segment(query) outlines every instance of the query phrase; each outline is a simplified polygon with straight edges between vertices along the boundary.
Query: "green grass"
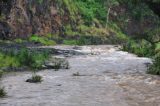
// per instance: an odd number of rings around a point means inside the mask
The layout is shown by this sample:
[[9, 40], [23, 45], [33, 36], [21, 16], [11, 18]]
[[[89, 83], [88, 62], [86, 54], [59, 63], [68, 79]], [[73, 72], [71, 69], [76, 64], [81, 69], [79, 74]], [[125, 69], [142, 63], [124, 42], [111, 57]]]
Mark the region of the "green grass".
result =
[[29, 51], [28, 49], [24, 48], [23, 48], [19, 51], [18, 52], [13, 50], [5, 52], [1, 51], [0, 54], [0, 68], [14, 68], [27, 67], [34, 70], [37, 69], [38, 69], [42, 68], [43, 63], [44, 65], [45, 59], [46, 61], [49, 57], [49, 54], [46, 52], [40, 52], [42, 53], [35, 51]]
[[76, 40], [63, 40], [63, 44], [68, 45], [77, 45], [78, 44]]
[[9, 67], [19, 67], [20, 65], [19, 61], [16, 59], [16, 56], [12, 56], [11, 54], [7, 53], [7, 54], [4, 52], [0, 52], [0, 68], [2, 68], [6, 67], [4, 68]]
[[139, 56], [140, 57], [149, 57], [153, 55], [154, 55], [154, 48], [152, 48], [152, 45], [148, 42], [145, 40], [140, 40], [136, 41], [134, 40], [130, 40], [124, 45], [123, 46], [123, 50], [125, 51], [129, 51], [127, 52], [133, 53]]
[[94, 36], [80, 36], [79, 38], [75, 38], [78, 40], [69, 39], [65, 40], [63, 40], [63, 44], [68, 45], [93, 45], [104, 44], [109, 42], [107, 38], [108, 37]]
[[52, 45], [56, 45], [56, 42], [55, 41], [50, 39], [47, 37], [35, 35], [32, 35], [29, 39], [29, 41], [36, 43], [38, 43], [48, 46]]
[[160, 52], [160, 43], [157, 43], [156, 46], [155, 50], [157, 51], [155, 52]]

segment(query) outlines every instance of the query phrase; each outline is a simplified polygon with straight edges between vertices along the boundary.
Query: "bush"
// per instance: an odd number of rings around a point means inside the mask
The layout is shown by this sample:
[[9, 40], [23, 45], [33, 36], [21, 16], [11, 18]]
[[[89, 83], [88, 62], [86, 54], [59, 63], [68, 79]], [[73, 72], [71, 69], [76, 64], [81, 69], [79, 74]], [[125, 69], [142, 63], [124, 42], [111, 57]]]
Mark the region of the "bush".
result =
[[7, 93], [5, 92], [4, 88], [0, 88], [0, 98], [5, 97]]
[[24, 48], [19, 51], [20, 52], [12, 50], [7, 52], [2, 52], [1, 50], [0, 55], [0, 68], [16, 68], [25, 67], [25, 66], [35, 70], [35, 69], [39, 69], [42, 68], [43, 63], [44, 65], [45, 59], [46, 61], [49, 57], [49, 54], [46, 52], [42, 52], [30, 51], [28, 49]]
[[48, 69], [55, 69], [55, 71], [58, 71], [60, 69], [69, 69], [70, 68], [69, 63], [66, 59], [60, 58], [58, 58], [54, 57], [56, 58], [51, 58], [50, 60], [45, 62], [45, 67]]
[[107, 14], [106, 9], [102, 2], [98, 0], [77, 0], [76, 3], [79, 9], [80, 13], [87, 24], [91, 24], [95, 18], [96, 19], [97, 19], [104, 22], [105, 20], [106, 22], [106, 18]]
[[13, 52], [10, 52], [6, 53], [1, 51], [0, 54], [0, 68], [13, 67], [19, 67], [20, 65], [19, 61], [16, 59], [16, 56], [13, 56]]
[[33, 83], [37, 83], [42, 82], [42, 76], [38, 75], [33, 75], [31, 78], [26, 80], [26, 82]]
[[38, 69], [42, 68], [43, 63], [44, 65], [45, 60], [49, 58], [48, 54], [49, 55], [47, 52], [44, 52], [40, 53], [35, 51], [30, 52], [30, 51], [26, 49], [22, 49], [17, 55], [18, 56], [16, 56], [22, 67], [23, 66], [27, 66], [33, 69]]
[[155, 56], [153, 63], [154, 64], [150, 66], [148, 70], [148, 72], [149, 74], [160, 75], [160, 54], [156, 55], [158, 56]]
[[145, 40], [133, 41], [135, 40], [130, 40], [124, 45], [123, 46], [123, 50], [126, 51], [136, 54], [141, 57], [149, 57], [153, 55], [154, 53], [154, 49], [150, 43]]

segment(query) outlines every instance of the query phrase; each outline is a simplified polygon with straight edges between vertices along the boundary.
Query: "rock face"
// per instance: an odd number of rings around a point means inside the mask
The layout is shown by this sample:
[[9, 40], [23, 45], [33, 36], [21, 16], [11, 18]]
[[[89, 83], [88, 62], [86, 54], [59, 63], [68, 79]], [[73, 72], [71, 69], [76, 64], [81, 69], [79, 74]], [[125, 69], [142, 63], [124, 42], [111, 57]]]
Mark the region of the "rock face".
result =
[[[58, 3], [55, 2], [55, 0], [45, 0], [45, 2], [42, 1], [44, 0], [1, 0], [0, 3], [0, 30], [3, 30], [4, 32], [2, 32], [1, 31], [0, 36], [4, 36], [4, 33], [5, 33], [5, 36], [9, 36], [12, 32], [12, 37], [25, 37], [32, 34], [37, 34], [42, 35], [50, 33], [54, 33], [61, 32], [62, 28], [62, 25], [66, 23], [64, 22], [68, 22], [68, 18], [65, 12], [62, 17], [61, 13], [59, 12], [59, 8]], [[13, 30], [8, 30], [8, 29], [12, 29]]]
[[[62, 0], [0, 0], [0, 37], [2, 38], [17, 37], [25, 37], [29, 36], [33, 34], [43, 35], [50, 34], [50, 33], [55, 34], [64, 35], [64, 30], [65, 30], [64, 26], [70, 24], [73, 26], [73, 30], [75, 28], [75, 21], [74, 24], [70, 18], [72, 15], [67, 8], [67, 6], [63, 5]], [[159, 20], [158, 16], [160, 16], [159, 12], [160, 8], [160, 4], [158, 3], [150, 2], [146, 2], [146, 3], [155, 14], [157, 14], [157, 17], [153, 16], [149, 14], [149, 18], [148, 16], [142, 21], [137, 21], [130, 13], [129, 9], [127, 4], [120, 4], [120, 5], [113, 8], [112, 8], [109, 20], [115, 21], [115, 22], [126, 34], [131, 35], [140, 35], [147, 30], [151, 30], [155, 28], [155, 26], [159, 26], [157, 20]], [[124, 17], [127, 16], [127, 19], [120, 19]], [[146, 8], [142, 3], [141, 7]], [[79, 17], [76, 20], [82, 21]], [[136, 14], [139, 15], [141, 14]], [[126, 21], [121, 21], [124, 20]]]

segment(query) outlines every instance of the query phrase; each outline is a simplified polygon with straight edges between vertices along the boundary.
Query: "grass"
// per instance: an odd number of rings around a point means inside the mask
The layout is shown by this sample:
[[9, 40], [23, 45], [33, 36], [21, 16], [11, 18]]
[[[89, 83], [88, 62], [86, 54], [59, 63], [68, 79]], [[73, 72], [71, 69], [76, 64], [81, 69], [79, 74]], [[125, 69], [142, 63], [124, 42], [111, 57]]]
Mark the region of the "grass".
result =
[[154, 49], [153, 49], [151, 44], [145, 40], [141, 40], [137, 41], [133, 40], [128, 40], [128, 42], [124, 45], [123, 46], [123, 50], [125, 51], [129, 51], [127, 52], [133, 53], [139, 56], [140, 57], [149, 57], [153, 55], [154, 55]]
[[63, 40], [63, 44], [68, 45], [78, 45], [78, 42], [75, 40]]
[[156, 75], [160, 75], [160, 54], [157, 54], [159, 55], [155, 56], [153, 63], [154, 64], [149, 67], [148, 72], [150, 74]]
[[6, 92], [4, 89], [4, 87], [2, 88], [0, 88], [0, 98], [5, 97], [7, 93]]
[[32, 35], [29, 39], [29, 41], [36, 43], [38, 43], [48, 46], [52, 45], [56, 45], [56, 42], [55, 41], [48, 38], [49, 37], [46, 37], [42, 36], [44, 37], [36, 35]]
[[25, 42], [25, 40], [18, 38], [13, 40], [15, 41], [13, 42], [17, 43], [21, 43]]
[[57, 71], [61, 68], [61, 64], [62, 63], [58, 62], [54, 64], [53, 69], [55, 69], [55, 71]]
[[60, 69], [69, 69], [70, 68], [69, 63], [66, 59], [60, 58], [58, 58], [54, 57], [56, 58], [51, 58], [50, 60], [45, 62], [45, 66], [49, 69], [55, 69], [55, 71], [58, 71]]
[[87, 35], [89, 36], [81, 36], [78, 38], [76, 38], [76, 40], [71, 39], [63, 40], [63, 44], [68, 45], [93, 45], [104, 44], [108, 42], [108, 41], [107, 37], [102, 36], [104, 37], [98, 36], [91, 36]]
[[38, 75], [33, 75], [31, 78], [26, 80], [26, 82], [33, 83], [38, 83], [42, 82], [42, 76]]
[[45, 52], [41, 52], [31, 51], [25, 48], [23, 48], [19, 51], [11, 50], [6, 52], [2, 51], [0, 53], [0, 68], [14, 68], [27, 67], [31, 69], [41, 69], [43, 64], [44, 64], [45, 60], [47, 60], [49, 58], [49, 54]]

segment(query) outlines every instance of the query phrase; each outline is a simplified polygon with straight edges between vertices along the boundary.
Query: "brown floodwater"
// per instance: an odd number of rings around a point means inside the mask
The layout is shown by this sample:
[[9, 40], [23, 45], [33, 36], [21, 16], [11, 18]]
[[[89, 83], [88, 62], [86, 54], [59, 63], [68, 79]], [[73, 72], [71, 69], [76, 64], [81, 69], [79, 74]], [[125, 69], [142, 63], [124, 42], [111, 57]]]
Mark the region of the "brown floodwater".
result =
[[[7, 96], [0, 99], [0, 106], [160, 106], [160, 79], [158, 76], [154, 76], [146, 74], [147, 69], [146, 64], [151, 63], [151, 59], [141, 57], [141, 58], [129, 53], [118, 50], [118, 47], [110, 45], [103, 45], [99, 46], [81, 46], [77, 47], [71, 46], [60, 46], [48, 47], [51, 48], [55, 48], [59, 50], [60, 55], [56, 56], [66, 58], [69, 62], [71, 68], [67, 70], [63, 69], [58, 71], [50, 70], [42, 70], [37, 73], [43, 77], [43, 82], [38, 84], [24, 82], [29, 77], [33, 74], [29, 72], [16, 72], [10, 73], [3, 78], [0, 83], [3, 87], [4, 86], [7, 92]], [[77, 77], [72, 75], [78, 73], [79, 73]]]

